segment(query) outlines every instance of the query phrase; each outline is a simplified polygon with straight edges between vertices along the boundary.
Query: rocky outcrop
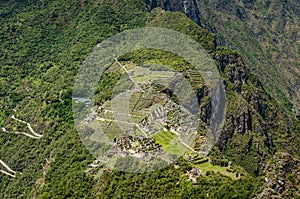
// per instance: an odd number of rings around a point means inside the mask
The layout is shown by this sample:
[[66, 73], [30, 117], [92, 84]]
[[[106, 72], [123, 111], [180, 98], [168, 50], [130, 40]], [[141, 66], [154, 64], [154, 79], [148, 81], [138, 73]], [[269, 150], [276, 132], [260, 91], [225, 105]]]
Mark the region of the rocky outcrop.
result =
[[263, 117], [261, 118], [265, 118], [266, 116], [267, 105], [266, 105], [264, 101], [265, 101], [259, 94], [255, 93], [251, 93], [247, 98], [247, 102], [252, 105], [252, 107]]
[[243, 84], [247, 83], [249, 76], [248, 77], [249, 72], [246, 67], [241, 56], [235, 53], [225, 54], [216, 53], [213, 58], [217, 61], [219, 68], [221, 72], [226, 74], [228, 78], [229, 81], [233, 84], [233, 88], [232, 89], [238, 93], [241, 93]]
[[186, 15], [196, 23], [199, 25], [202, 23], [200, 23], [199, 10], [196, 1], [197, 0], [146, 0], [147, 11], [151, 11], [153, 9], [157, 7], [161, 7], [163, 10], [167, 11], [171, 11], [175, 12], [176, 11], [185, 13]]
[[[250, 136], [250, 138], [245, 146], [243, 153], [248, 153], [253, 148], [258, 156], [262, 156], [266, 150], [271, 151], [273, 150], [274, 146], [272, 135], [273, 127], [275, 128], [276, 121], [278, 114], [275, 110], [271, 110], [267, 102], [272, 99], [265, 90], [262, 84], [258, 79], [253, 77], [247, 68], [241, 56], [237, 53], [233, 51], [228, 51], [224, 49], [219, 50], [213, 55], [213, 59], [216, 60], [220, 71], [224, 76], [226, 91], [235, 91], [236, 102], [231, 103], [229, 106], [236, 106], [236, 108], [232, 109], [230, 113], [227, 112], [225, 128], [219, 138], [218, 143], [219, 149], [223, 150], [233, 137], [236, 134], [247, 134], [245, 138]], [[276, 129], [285, 132], [280, 126]], [[257, 146], [251, 147], [255, 145]]]
[[244, 106], [243, 106], [239, 108], [237, 112], [238, 112], [238, 115], [234, 117], [235, 116], [231, 116], [231, 121], [235, 131], [243, 134], [249, 131], [252, 131], [252, 124], [251, 113], [248, 107]]
[[212, 108], [211, 101], [210, 100], [206, 101], [207, 102], [201, 104], [200, 107], [200, 119], [205, 123], [208, 125], [210, 124], [211, 115], [212, 111]]
[[299, 159], [293, 158], [290, 154], [286, 153], [277, 153], [273, 158], [267, 166], [265, 172], [265, 185], [262, 191], [256, 198], [266, 199], [269, 198], [296, 198], [300, 197], [299, 191], [300, 179], [300, 163]]
[[271, 95], [279, 101], [288, 111], [296, 113], [299, 108], [300, 100], [299, 88], [296, 84], [300, 85], [299, 54], [298, 46], [299, 36], [299, 15], [300, 1], [296, 0], [290, 1], [250, 0], [224, 0], [214, 1], [204, 0], [202, 1], [197, 1], [200, 14], [201, 22], [204, 28], [217, 34], [222, 39], [217, 39], [218, 43], [239, 51], [243, 56], [247, 64], [260, 78]]
[[[226, 123], [227, 123], [226, 127], [223, 132], [219, 138], [218, 143], [218, 147], [222, 150], [225, 146], [229, 139], [233, 137], [235, 133], [245, 134], [246, 133], [253, 130], [252, 118], [252, 114], [250, 110], [246, 105], [242, 105], [237, 109], [236, 114], [237, 115], [228, 114], [226, 117]], [[251, 146], [247, 147], [250, 148], [250, 147]]]

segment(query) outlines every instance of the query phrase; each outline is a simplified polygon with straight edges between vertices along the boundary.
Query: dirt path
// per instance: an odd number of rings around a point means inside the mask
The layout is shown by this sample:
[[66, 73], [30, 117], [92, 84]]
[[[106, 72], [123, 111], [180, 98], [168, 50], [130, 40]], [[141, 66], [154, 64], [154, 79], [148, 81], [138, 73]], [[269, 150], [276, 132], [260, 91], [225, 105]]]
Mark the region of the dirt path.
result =
[[0, 160], [0, 164], [5, 167], [7, 171], [1, 170], [0, 171], [1, 172], [12, 177], [15, 177], [16, 171], [12, 170], [4, 161]]
[[3, 170], [0, 170], [0, 172], [4, 173], [5, 174], [10, 176], [11, 177], [15, 178], [16, 176]]
[[116, 57], [115, 59], [116, 63], [120, 66], [122, 67], [122, 68], [127, 74], [130, 79], [134, 84], [136, 88], [137, 89], [142, 91], [142, 89], [140, 87], [131, 76], [128, 71], [125, 67], [125, 66], [120, 63], [117, 59]]
[[[35, 139], [39, 139], [42, 137], [40, 136], [35, 136], [28, 133], [22, 132], [14, 132], [12, 133], [18, 134], [22, 134], [28, 137]], [[7, 130], [5, 130], [7, 129], [3, 127], [3, 128], [0, 129], [5, 133], [11, 133]]]
[[[17, 121], [27, 125], [28, 128], [32, 134], [31, 134], [24, 132], [13, 132], [16, 134], [22, 134], [28, 137], [35, 139], [39, 139], [43, 137], [43, 135], [41, 135], [35, 132], [31, 126], [31, 124], [22, 120], [21, 120], [17, 118], [13, 115], [12, 114], [11, 118]], [[0, 172], [9, 176], [15, 178], [16, 171], [12, 170], [5, 162], [0, 159], [0, 165], [2, 165], [6, 170], [7, 171], [0, 169]], [[6, 128], [2, 127], [1, 130], [5, 133], [9, 133], [9, 132]], [[13, 111], [16, 112], [16, 110]]]
[[29, 130], [30, 130], [33, 135], [27, 134], [29, 133], [21, 132], [16, 132], [16, 134], [22, 134], [35, 139], [40, 139], [40, 138], [44, 136], [42, 135], [41, 135], [35, 132], [32, 128], [30, 123], [24, 121], [17, 118], [13, 115], [12, 114], [11, 118], [19, 122], [26, 124]]

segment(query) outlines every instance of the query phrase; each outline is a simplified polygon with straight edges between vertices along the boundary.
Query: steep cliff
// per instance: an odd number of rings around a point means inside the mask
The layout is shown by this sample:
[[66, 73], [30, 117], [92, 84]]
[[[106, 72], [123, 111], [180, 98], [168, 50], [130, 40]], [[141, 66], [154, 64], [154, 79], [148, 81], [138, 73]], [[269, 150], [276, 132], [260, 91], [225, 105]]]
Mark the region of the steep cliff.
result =
[[205, 27], [219, 35], [223, 44], [231, 48], [237, 49], [243, 56], [247, 64], [252, 71], [260, 77], [267, 90], [288, 110], [295, 115], [299, 107], [300, 102], [299, 89], [296, 85], [300, 78], [299, 61], [300, 27], [299, 29], [300, 17], [299, 19], [300, 6], [299, 1], [287, 0], [289, 1], [272, 1], [268, 0], [240, 1], [212, 0], [214, 1], [197, 1], [200, 12], [200, 16]]
[[[222, 198], [233, 196], [237, 198], [250, 198], [261, 193], [268, 198], [274, 190], [279, 196], [294, 197], [297, 189], [297, 178], [299, 166], [299, 124], [273, 95], [265, 86], [262, 81], [251, 72], [252, 65], [245, 59], [246, 51], [238, 52], [219, 45], [224, 40], [230, 47], [228, 38], [221, 40], [219, 33], [213, 34], [197, 25], [193, 21], [212, 31], [219, 30], [200, 17], [200, 13], [195, 1], [121, 1], [32, 1], [5, 1], [0, 8], [1, 19], [0, 79], [1, 85], [0, 92], [1, 157], [17, 174], [16, 178], [0, 173], [0, 198], [197, 198], [201, 197]], [[194, 185], [188, 181], [186, 173], [192, 169], [193, 165], [183, 158], [179, 158], [177, 166], [172, 165], [154, 172], [143, 174], [127, 173], [106, 169], [102, 170], [97, 179], [85, 172], [88, 166], [93, 164], [94, 158], [81, 142], [74, 126], [72, 112], [72, 89], [78, 68], [92, 49], [103, 40], [121, 31], [146, 25], [151, 26], [158, 26], [177, 30], [188, 35], [202, 45], [216, 62], [221, 73], [226, 90], [227, 104], [228, 109], [224, 128], [216, 146], [208, 156], [212, 164], [235, 165], [234, 169], [238, 170], [244, 175], [227, 177], [217, 172], [207, 172], [198, 177], [198, 184]], [[202, 86], [196, 94], [201, 104], [201, 118], [204, 124], [208, 126], [211, 113], [211, 106], [208, 97], [209, 93], [206, 86]], [[110, 98], [112, 87], [103, 85], [113, 84], [118, 76], [107, 76], [100, 82], [97, 97], [99, 103]], [[36, 132], [44, 136], [40, 139], [30, 139], [23, 134], [4, 132], [2, 126], [15, 132], [29, 130], [27, 125], [11, 119], [13, 114], [18, 118], [28, 121]], [[185, 65], [172, 55], [164, 63], [173, 63]], [[164, 58], [164, 54], [154, 54], [151, 59], [158, 62]], [[244, 3], [245, 10], [250, 9], [253, 1], [239, 1]], [[150, 54], [135, 56], [141, 59], [149, 58]], [[245, 16], [242, 8], [238, 14], [242, 20]], [[261, 177], [266, 178], [262, 187]], [[155, 9], [156, 5], [163, 9]], [[145, 6], [150, 12], [146, 13]]]
[[298, 47], [300, 43], [299, 36], [299, 10], [300, 4], [296, 1], [286, 1], [282, 2], [278, 1], [259, 0], [255, 1], [227, 1], [223, 0], [203, 1], [183, 1], [176, 0], [172, 1], [146, 1], [149, 11], [155, 7], [160, 7], [168, 11], [177, 11], [185, 13], [190, 18], [199, 25], [217, 35], [216, 41], [220, 44], [238, 50], [243, 56], [250, 70], [260, 77], [267, 90], [283, 105], [294, 114], [298, 114], [300, 101], [298, 82], [300, 78], [299, 63], [299, 51]]
[[147, 10], [150, 11], [155, 8], [158, 7], [159, 7], [166, 11], [170, 11], [174, 12], [176, 11], [185, 13], [186, 15], [196, 23], [199, 25], [201, 24], [200, 14], [196, 0], [151, 0], [146, 0]]

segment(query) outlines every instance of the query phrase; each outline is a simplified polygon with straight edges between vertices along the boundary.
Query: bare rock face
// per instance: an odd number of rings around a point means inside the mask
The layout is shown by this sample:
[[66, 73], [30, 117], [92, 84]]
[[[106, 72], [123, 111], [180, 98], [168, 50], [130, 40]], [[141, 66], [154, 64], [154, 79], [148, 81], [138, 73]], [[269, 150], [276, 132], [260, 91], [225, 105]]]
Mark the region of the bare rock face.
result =
[[300, 173], [300, 160], [293, 157], [287, 153], [279, 153], [273, 156], [274, 159], [270, 161], [265, 170], [265, 185], [263, 190], [257, 198], [267, 199], [268, 198], [296, 198], [300, 197], [299, 193]]
[[247, 132], [252, 130], [252, 125], [251, 114], [250, 109], [245, 106], [243, 106], [239, 108], [238, 113], [239, 113], [233, 121], [232, 119], [232, 123], [234, 127], [236, 132], [239, 132], [243, 134]]
[[296, 113], [296, 117], [300, 122], [300, 108]]
[[150, 11], [155, 8], [157, 7], [161, 7], [163, 10], [167, 11], [178, 12], [182, 12], [184, 13], [191, 19], [196, 23], [199, 25], [201, 24], [200, 22], [199, 11], [196, 1], [197, 0], [146, 0], [145, 3], [146, 1], [147, 10]]
[[[248, 132], [253, 130], [252, 118], [252, 114], [253, 114], [250, 109], [246, 106], [245, 105], [241, 105], [237, 110], [235, 115], [230, 114], [226, 116], [227, 126], [224, 130], [219, 139], [218, 145], [221, 150], [225, 146], [229, 139], [233, 137], [235, 133], [242, 134], [248, 133]], [[250, 145], [246, 148], [250, 148], [247, 150], [250, 150], [251, 144], [252, 146], [252, 141], [251, 141], [247, 144]]]
[[229, 81], [234, 84], [233, 85], [233, 90], [237, 92], [237, 93], [241, 93], [242, 91], [242, 85], [246, 83], [247, 83], [249, 71], [247, 69], [243, 61], [241, 56], [237, 54], [233, 54], [223, 55], [215, 54], [214, 58], [218, 63], [221, 72], [226, 73]]

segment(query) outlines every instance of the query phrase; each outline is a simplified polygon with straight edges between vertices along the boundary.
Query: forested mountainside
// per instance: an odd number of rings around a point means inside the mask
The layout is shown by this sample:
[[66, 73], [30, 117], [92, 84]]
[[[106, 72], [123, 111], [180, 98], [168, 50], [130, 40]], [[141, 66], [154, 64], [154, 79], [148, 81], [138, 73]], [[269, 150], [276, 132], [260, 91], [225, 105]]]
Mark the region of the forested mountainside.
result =
[[[0, 56], [1, 76], [0, 109], [1, 144], [0, 159], [14, 171], [13, 176], [0, 173], [0, 198], [256, 198], [270, 198], [274, 197], [291, 198], [299, 198], [299, 138], [300, 126], [285, 100], [289, 99], [287, 93], [274, 90], [272, 83], [264, 85], [264, 81], [251, 72], [252, 67], [263, 67], [270, 63], [279, 64], [275, 56], [261, 56], [265, 60], [254, 64], [256, 50], [249, 45], [238, 47], [236, 42], [230, 43], [229, 33], [218, 29], [222, 18], [209, 18], [215, 9], [203, 11], [200, 7], [195, 7], [197, 1], [188, 1], [183, 4], [179, 1], [144, 1], [140, 0], [104, 1], [2, 1], [0, 11], [1, 51]], [[72, 114], [72, 90], [78, 68], [96, 45], [107, 38], [121, 31], [145, 26], [170, 28], [188, 35], [203, 46], [215, 61], [220, 70], [226, 91], [227, 105], [226, 122], [218, 143], [206, 159], [200, 159], [196, 156], [191, 159], [179, 158], [177, 162], [159, 170], [148, 173], [128, 173], [106, 168], [100, 165], [91, 168], [95, 159], [83, 145], [75, 129]], [[169, 53], [151, 49], [136, 52], [132, 52], [118, 60], [123, 64], [131, 62], [141, 65], [145, 63], [174, 64], [180, 69], [186, 67], [186, 63], [180, 58]], [[119, 75], [107, 70], [104, 76], [108, 77], [99, 83], [95, 104], [100, 105], [109, 100], [113, 86]], [[202, 112], [201, 119], [205, 125], [210, 115], [207, 87], [203, 85], [197, 89]], [[272, 76], [288, 81], [290, 76], [284, 77], [275, 72]], [[290, 51], [295, 58], [291, 64], [296, 63], [298, 54]], [[297, 10], [293, 11], [286, 10], [287, 14], [297, 14]], [[286, 75], [291, 74], [289, 70], [282, 69]], [[239, 52], [227, 47], [233, 45]], [[284, 54], [280, 61], [287, 61]], [[261, 75], [266, 78], [267, 69]], [[0, 170], [8, 169], [2, 164]], [[265, 53], [272, 52], [261, 49]], [[289, 69], [296, 70], [297, 66]]]
[[259, 0], [236, 0], [232, 1], [224, 0], [210, 0], [198, 1], [194, 0], [186, 1], [151, 0], [146, 2], [150, 9], [158, 6], [168, 11], [177, 11], [185, 13], [191, 19], [202, 27], [218, 35], [218, 43], [239, 51], [243, 56], [245, 61], [253, 73], [259, 76], [268, 89], [281, 103], [285, 107], [296, 115], [299, 116], [299, 81], [300, 77], [299, 64], [299, 41], [300, 5], [299, 1], [281, 1]]
[[231, 1], [214, 0], [212, 1], [198, 1], [200, 17], [203, 22], [203, 26], [218, 34], [222, 35], [223, 41], [226, 45], [236, 49], [243, 54], [245, 61], [255, 74], [259, 76], [269, 91], [281, 101], [282, 105], [286, 106], [288, 110], [293, 112], [298, 115], [300, 102], [299, 93], [300, 66], [299, 59], [300, 51], [299, 47], [300, 41], [300, 2], [291, 0], [285, 1], [255, 0]]

